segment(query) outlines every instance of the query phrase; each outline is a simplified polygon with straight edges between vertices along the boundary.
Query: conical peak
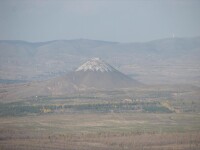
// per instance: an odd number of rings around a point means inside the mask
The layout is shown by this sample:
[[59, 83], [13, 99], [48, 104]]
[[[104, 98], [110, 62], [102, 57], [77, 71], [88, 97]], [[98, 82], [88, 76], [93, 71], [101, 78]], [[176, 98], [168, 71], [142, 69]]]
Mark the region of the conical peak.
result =
[[111, 66], [103, 61], [99, 58], [91, 58], [90, 60], [86, 62], [77, 69], [75, 70], [78, 71], [97, 71], [104, 72], [115, 71], [115, 69]]

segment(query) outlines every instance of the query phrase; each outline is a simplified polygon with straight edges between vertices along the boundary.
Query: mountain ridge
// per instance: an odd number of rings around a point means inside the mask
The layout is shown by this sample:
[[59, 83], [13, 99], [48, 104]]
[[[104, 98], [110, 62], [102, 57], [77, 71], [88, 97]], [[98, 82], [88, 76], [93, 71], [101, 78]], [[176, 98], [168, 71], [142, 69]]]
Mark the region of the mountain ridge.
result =
[[168, 40], [181, 39], [179, 40], [186, 39], [196, 39], [200, 40], [200, 36], [197, 36], [193, 37], [168, 37], [159, 39], [155, 39], [146, 41], [138, 42], [139, 41], [127, 42], [111, 41], [102, 40], [96, 39], [80, 38], [70, 39], [62, 39], [52, 40], [48, 40], [40, 42], [35, 42], [23, 40], [5, 40], [1, 39], [0, 42], [0, 43], [3, 42], [15, 42], [13, 43], [22, 42], [31, 44], [42, 43], [47, 43], [59, 41], [66, 41], [64, 42], [69, 41], [67, 42], [75, 41], [73, 42], [80, 41], [92, 41], [109, 43], [122, 44], [138, 43], [144, 43], [155, 42], [159, 41]]
[[[6, 41], [0, 41], [0, 79], [21, 80], [41, 80], [64, 74], [73, 70], [81, 63], [93, 57], [99, 57], [111, 64], [119, 70], [127, 74], [135, 74], [137, 79], [149, 83], [157, 81], [157, 83], [165, 82], [167, 83], [174, 82], [191, 81], [187, 78], [191, 78], [192, 82], [196, 84], [194, 78], [198, 79], [199, 83], [199, 76], [200, 52], [200, 37], [195, 38], [171, 38], [158, 40], [154, 40], [149, 42], [142, 42], [127, 43], [109, 42], [84, 39], [70, 40], [56, 40], [44, 43], [43, 42], [39, 43], [28, 44], [21, 41], [13, 41], [14, 43]], [[167, 72], [173, 72], [173, 77]], [[164, 76], [165, 80], [162, 80]]]

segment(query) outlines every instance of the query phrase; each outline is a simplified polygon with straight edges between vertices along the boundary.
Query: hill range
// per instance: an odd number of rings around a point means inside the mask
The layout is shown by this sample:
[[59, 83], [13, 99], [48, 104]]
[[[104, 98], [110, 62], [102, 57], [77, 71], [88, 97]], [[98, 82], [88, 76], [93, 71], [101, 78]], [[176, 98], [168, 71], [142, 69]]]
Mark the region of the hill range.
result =
[[80, 64], [94, 57], [99, 57], [115, 67], [117, 70], [121, 71], [139, 81], [149, 84], [167, 84], [182, 83], [200, 85], [200, 37], [194, 38], [172, 38], [164, 39], [141, 43], [125, 43], [101, 41], [84, 39], [68, 40], [60, 40], [44, 42], [33, 43], [22, 41], [9, 41], [4, 40], [0, 41], [0, 83], [23, 82], [27, 80], [42, 80], [58, 76], [63, 75], [75, 69]]

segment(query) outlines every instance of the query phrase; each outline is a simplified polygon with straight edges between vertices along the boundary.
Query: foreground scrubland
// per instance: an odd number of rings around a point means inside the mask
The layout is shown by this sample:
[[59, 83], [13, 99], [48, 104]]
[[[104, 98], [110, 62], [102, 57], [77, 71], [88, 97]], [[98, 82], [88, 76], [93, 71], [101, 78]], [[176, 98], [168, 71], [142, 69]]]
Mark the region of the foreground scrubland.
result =
[[73, 95], [67, 95], [54, 97], [48, 96], [39, 96], [29, 97], [22, 99], [13, 99], [13, 101], [1, 101], [0, 110], [0, 149], [5, 150], [52, 150], [56, 149], [61, 150], [119, 150], [127, 149], [134, 150], [185, 150], [196, 150], [200, 149], [200, 113], [199, 88], [186, 88], [182, 87], [174, 88], [163, 87], [151, 88], [150, 87], [143, 89], [128, 89], [120, 91], [106, 91], [84, 92]]

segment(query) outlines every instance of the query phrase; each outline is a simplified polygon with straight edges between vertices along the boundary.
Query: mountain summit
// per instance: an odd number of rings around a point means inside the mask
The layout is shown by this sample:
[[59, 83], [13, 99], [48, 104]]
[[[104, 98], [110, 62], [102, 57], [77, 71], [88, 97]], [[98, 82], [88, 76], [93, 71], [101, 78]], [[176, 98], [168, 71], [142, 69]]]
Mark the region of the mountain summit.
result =
[[90, 59], [90, 60], [86, 62], [78, 68], [77, 67], [76, 71], [94, 71], [107, 72], [112, 71], [110, 72], [115, 71], [117, 70], [113, 68], [113, 67], [106, 63], [102, 60], [99, 58], [94, 58]]

